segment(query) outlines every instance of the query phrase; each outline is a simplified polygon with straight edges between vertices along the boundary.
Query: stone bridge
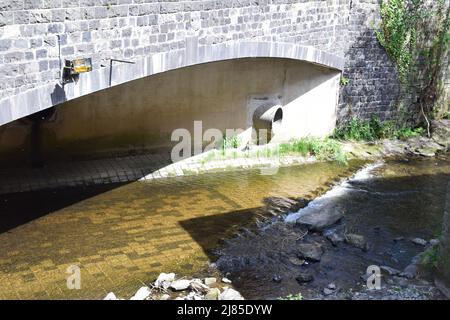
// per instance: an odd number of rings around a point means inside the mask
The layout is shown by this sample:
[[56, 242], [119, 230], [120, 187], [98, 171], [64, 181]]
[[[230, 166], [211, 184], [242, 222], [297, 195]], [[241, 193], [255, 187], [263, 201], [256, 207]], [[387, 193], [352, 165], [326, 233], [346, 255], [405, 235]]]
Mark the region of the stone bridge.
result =
[[[247, 131], [252, 125], [252, 116], [264, 100], [282, 106], [283, 120], [281, 139], [312, 135], [323, 136], [332, 132], [337, 120], [355, 115], [369, 117], [375, 114], [385, 119], [395, 114], [399, 86], [394, 67], [376, 38], [374, 28], [379, 22], [379, 0], [216, 0], [181, 1], [131, 0], [1, 0], [0, 5], [0, 163], [6, 166], [19, 163], [29, 164], [30, 159], [58, 160], [127, 155], [131, 152], [163, 154], [175, 146], [170, 136], [176, 128], [184, 128], [192, 132], [194, 120], [202, 120], [204, 130], [216, 128], [222, 131], [232, 127]], [[81, 74], [76, 81], [62, 82], [62, 67], [66, 61], [77, 58], [92, 58], [92, 71]], [[345, 86], [340, 86], [341, 74], [349, 80]]]
[[[368, 25], [375, 23], [378, 17], [378, 0], [209, 0], [187, 1], [127, 0], [2, 0], [0, 6], [0, 125], [4, 124], [57, 104], [115, 85], [157, 73], [201, 63], [230, 59], [253, 57], [271, 57], [303, 60], [342, 71], [347, 57], [346, 73], [355, 76], [346, 93], [346, 97], [341, 97], [341, 105], [351, 104], [353, 111], [361, 109], [363, 104], [371, 106], [363, 112], [372, 113], [375, 109], [380, 113], [388, 111], [390, 94], [388, 87], [382, 96], [378, 90], [391, 80], [392, 76], [385, 77], [391, 70], [383, 51], [373, 41], [373, 32]], [[61, 85], [61, 67], [65, 59], [70, 59], [90, 56], [93, 61], [93, 72], [81, 76], [78, 82]], [[110, 71], [110, 59], [122, 59], [134, 61], [134, 65], [115, 63]], [[374, 83], [374, 78], [382, 83]], [[362, 82], [362, 73], [366, 73]], [[362, 98], [361, 89], [365, 91]]]

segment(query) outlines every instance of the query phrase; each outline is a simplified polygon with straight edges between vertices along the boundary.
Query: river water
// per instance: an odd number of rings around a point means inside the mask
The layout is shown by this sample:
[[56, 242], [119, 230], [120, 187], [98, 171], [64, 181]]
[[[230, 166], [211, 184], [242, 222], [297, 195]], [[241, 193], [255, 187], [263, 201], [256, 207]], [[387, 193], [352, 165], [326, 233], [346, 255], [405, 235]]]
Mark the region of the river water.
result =
[[[307, 290], [294, 281], [295, 268], [286, 261], [298, 240], [298, 229], [282, 220], [289, 210], [294, 213], [310, 201], [322, 195], [345, 179], [353, 175], [365, 165], [361, 162], [353, 162], [348, 166], [326, 163], [280, 168], [276, 175], [263, 175], [257, 170], [218, 173], [98, 187], [72, 188], [0, 196], [0, 299], [21, 299], [102, 298], [111, 290], [121, 297], [128, 298], [144, 283], [152, 281], [161, 272], [175, 272], [186, 276], [197, 274], [210, 262], [218, 260], [220, 269], [231, 277], [235, 286], [248, 298], [272, 298]], [[345, 209], [345, 224], [348, 229], [366, 236], [372, 248], [366, 254], [349, 248], [330, 249], [317, 267], [322, 274], [313, 285], [319, 287], [330, 281], [342, 281], [342, 286], [351, 284], [367, 266], [367, 261], [402, 268], [421, 249], [408, 241], [393, 242], [393, 237], [421, 237], [428, 239], [439, 235], [444, 204], [446, 186], [450, 178], [450, 161], [447, 155], [432, 159], [388, 162], [373, 169], [369, 178], [349, 180], [336, 199]], [[81, 289], [75, 290], [67, 288], [67, 268], [80, 267]], [[284, 279], [279, 284], [271, 281], [274, 273], [280, 274]], [[286, 198], [294, 200], [286, 205]]]

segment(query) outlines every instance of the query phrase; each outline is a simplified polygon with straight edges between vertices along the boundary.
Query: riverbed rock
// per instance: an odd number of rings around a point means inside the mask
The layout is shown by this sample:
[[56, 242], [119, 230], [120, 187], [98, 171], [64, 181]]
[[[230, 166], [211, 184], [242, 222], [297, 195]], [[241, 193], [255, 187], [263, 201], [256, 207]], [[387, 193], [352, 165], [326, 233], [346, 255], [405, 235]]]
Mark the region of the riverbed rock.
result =
[[298, 252], [297, 254], [299, 258], [301, 258], [305, 259], [309, 261], [316, 262], [320, 261], [323, 254], [323, 250], [321, 245], [317, 243], [302, 243], [298, 245]]
[[214, 277], [208, 277], [204, 279], [204, 284], [208, 286], [210, 286], [216, 283], [217, 281], [218, 280]]
[[424, 252], [422, 252], [413, 257], [410, 264], [398, 275], [401, 277], [403, 277], [408, 279], [412, 279], [416, 277], [418, 270], [418, 266], [420, 262], [421, 262], [424, 255]]
[[206, 294], [209, 290], [209, 287], [201, 282], [201, 281], [197, 279], [192, 281], [191, 280], [189, 287], [192, 291], [198, 292], [202, 294]]
[[162, 288], [166, 289], [170, 287], [170, 285], [175, 279], [175, 273], [161, 273], [158, 277], [154, 283], [154, 286], [158, 288]]
[[109, 292], [103, 300], [118, 300], [116, 296], [113, 292]]
[[339, 208], [335, 206], [329, 206], [327, 209], [326, 207], [319, 211], [314, 210], [307, 212], [299, 217], [296, 221], [296, 225], [303, 227], [305, 227], [310, 230], [315, 231], [322, 231], [338, 222], [344, 215], [343, 211]]
[[220, 280], [224, 283], [230, 284], [233, 282], [231, 280], [225, 277], [224, 277]]
[[289, 260], [289, 262], [296, 266], [301, 266], [305, 264], [305, 260], [304, 259], [300, 259], [296, 257], [290, 257]]
[[400, 274], [400, 271], [394, 268], [387, 266], [381, 266], [380, 268], [388, 274], [388, 275], [393, 276]]
[[368, 244], [364, 236], [361, 235], [348, 233], [348, 234], [345, 235], [345, 242], [348, 244], [360, 249], [364, 251], [367, 251], [368, 249]]
[[275, 274], [272, 278], [272, 281], [276, 283], [281, 283], [283, 278], [279, 275]]
[[190, 280], [182, 279], [174, 281], [173, 281], [170, 286], [170, 288], [176, 291], [180, 291], [185, 290], [190, 287], [191, 282]]
[[227, 288], [220, 294], [219, 299], [220, 300], [244, 300], [244, 299], [241, 294], [237, 291], [231, 288]]
[[207, 293], [204, 298], [206, 299], [204, 300], [218, 300], [220, 295], [220, 290], [217, 288], [211, 288]]
[[437, 143], [443, 146], [448, 150], [450, 147], [450, 120], [448, 119], [445, 119], [441, 120], [435, 120], [431, 122], [432, 139]]
[[299, 273], [295, 279], [297, 279], [295, 280], [301, 284], [304, 283], [306, 283], [310, 282], [314, 280], [314, 277], [311, 272], [307, 271], [303, 271]]
[[411, 240], [412, 243], [413, 241], [413, 243], [418, 245], [425, 246], [427, 245], [427, 241], [423, 239], [419, 238], [415, 238]]
[[410, 152], [416, 155], [418, 155], [428, 157], [433, 157], [439, 151], [443, 151], [444, 147], [434, 141], [434, 140], [423, 137], [415, 137], [407, 140], [408, 147], [407, 145], [407, 147]]
[[440, 244], [440, 240], [438, 239], [430, 239], [429, 243], [432, 247], [436, 246]]
[[151, 290], [149, 287], [145, 286], [146, 287], [141, 287], [135, 294], [134, 296], [129, 299], [131, 300], [145, 300], [149, 298], [151, 294]]
[[335, 230], [327, 230], [324, 234], [325, 237], [331, 242], [333, 246], [336, 246], [341, 243], [345, 240], [343, 235], [339, 233]]
[[324, 288], [323, 290], [323, 294], [327, 296], [332, 294], [336, 291], [328, 288]]

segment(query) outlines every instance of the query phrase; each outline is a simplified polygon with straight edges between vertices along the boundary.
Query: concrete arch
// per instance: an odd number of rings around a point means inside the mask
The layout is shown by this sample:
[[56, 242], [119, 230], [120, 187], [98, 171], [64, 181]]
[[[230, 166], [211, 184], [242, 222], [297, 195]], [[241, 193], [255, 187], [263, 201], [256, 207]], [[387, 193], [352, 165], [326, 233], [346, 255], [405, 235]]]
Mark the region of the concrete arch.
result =
[[284, 58], [302, 61], [341, 71], [344, 67], [344, 59], [329, 53], [321, 51], [309, 46], [300, 46], [293, 43], [268, 42], [264, 41], [232, 41], [224, 43], [209, 45], [199, 45], [197, 37], [186, 38], [184, 49], [175, 50], [155, 54], [136, 60], [134, 64], [114, 64], [113, 68], [106, 67], [82, 74], [77, 82], [68, 83], [63, 85], [56, 83], [34, 88], [14, 96], [6, 98], [0, 101], [0, 126], [34, 113], [82, 96], [117, 85], [163, 72], [200, 64], [226, 60], [246, 58]]

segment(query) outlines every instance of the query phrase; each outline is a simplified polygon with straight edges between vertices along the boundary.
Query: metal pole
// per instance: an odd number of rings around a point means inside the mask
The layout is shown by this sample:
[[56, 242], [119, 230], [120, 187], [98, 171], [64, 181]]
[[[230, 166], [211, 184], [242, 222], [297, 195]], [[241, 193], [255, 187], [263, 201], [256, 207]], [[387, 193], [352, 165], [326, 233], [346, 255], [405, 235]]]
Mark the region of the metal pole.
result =
[[135, 64], [135, 62], [134, 61], [130, 61], [117, 59], [110, 58], [110, 64], [109, 81], [109, 85], [111, 88], [112, 82], [112, 78], [113, 62], [118, 62], [122, 63]]

